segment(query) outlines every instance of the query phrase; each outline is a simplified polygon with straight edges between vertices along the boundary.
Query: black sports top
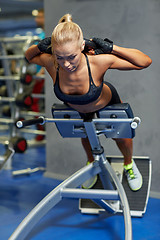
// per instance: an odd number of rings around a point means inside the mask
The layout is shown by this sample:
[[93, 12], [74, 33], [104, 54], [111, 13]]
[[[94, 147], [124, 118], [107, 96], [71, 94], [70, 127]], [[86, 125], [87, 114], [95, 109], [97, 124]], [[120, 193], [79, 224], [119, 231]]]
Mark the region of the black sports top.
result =
[[88, 68], [89, 78], [89, 90], [86, 94], [80, 95], [69, 95], [62, 92], [59, 85], [59, 68], [57, 68], [56, 83], [55, 81], [54, 88], [54, 92], [57, 98], [62, 101], [66, 103], [74, 104], [79, 105], [83, 105], [88, 104], [96, 100], [97, 100], [101, 93], [103, 85], [103, 83], [102, 81], [101, 85], [97, 87], [94, 83], [94, 82], [92, 78], [90, 67], [87, 55], [85, 54], [84, 54], [86, 58]]

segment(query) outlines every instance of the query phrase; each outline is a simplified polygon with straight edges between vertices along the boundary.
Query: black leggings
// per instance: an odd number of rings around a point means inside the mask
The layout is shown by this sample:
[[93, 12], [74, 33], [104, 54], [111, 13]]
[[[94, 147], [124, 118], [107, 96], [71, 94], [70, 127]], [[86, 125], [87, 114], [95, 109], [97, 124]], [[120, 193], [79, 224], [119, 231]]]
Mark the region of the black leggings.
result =
[[[110, 101], [106, 106], [112, 105], [114, 104], [121, 103], [121, 101], [117, 91], [113, 85], [108, 82], [104, 82], [104, 84], [108, 86], [110, 88], [112, 95], [112, 97]], [[79, 113], [81, 117], [82, 118], [86, 120], [89, 119], [93, 118], [94, 114], [96, 113], [98, 116], [98, 111], [94, 112], [88, 113]]]

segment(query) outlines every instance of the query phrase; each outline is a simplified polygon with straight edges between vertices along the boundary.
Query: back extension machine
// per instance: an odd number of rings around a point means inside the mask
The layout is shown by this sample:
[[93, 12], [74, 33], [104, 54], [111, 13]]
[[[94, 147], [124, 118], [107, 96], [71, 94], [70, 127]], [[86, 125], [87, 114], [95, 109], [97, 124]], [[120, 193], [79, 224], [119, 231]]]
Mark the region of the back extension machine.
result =
[[[54, 122], [61, 136], [65, 138], [84, 138], [88, 137], [91, 146], [95, 161], [92, 163], [82, 168], [64, 181], [54, 189], [27, 215], [8, 240], [21, 240], [25, 238], [32, 229], [45, 214], [64, 198], [74, 198], [79, 199], [79, 208], [82, 213], [98, 214], [103, 211], [107, 211], [114, 214], [116, 213], [124, 215], [125, 233], [124, 231], [125, 240], [132, 240], [132, 227], [131, 216], [142, 217], [145, 213], [148, 201], [151, 182], [151, 162], [149, 157], [133, 157], [143, 177], [143, 186], [139, 191], [135, 192], [130, 190], [123, 172], [123, 160], [122, 156], [105, 156], [104, 150], [100, 142], [99, 136], [104, 134], [108, 138], [133, 138], [135, 135], [135, 130], [141, 121], [138, 117], [134, 117], [131, 107], [128, 103], [110, 105], [108, 106], [98, 112], [97, 116], [87, 119], [82, 119], [77, 111], [74, 110], [63, 104], [53, 104], [52, 111], [53, 118], [48, 118], [40, 117], [37, 119], [26, 120], [17, 122], [17, 127], [21, 128], [30, 125], [39, 123], [43, 124], [47, 122]], [[85, 189], [81, 188], [82, 185], [86, 180], [98, 174], [98, 180], [93, 189]]]

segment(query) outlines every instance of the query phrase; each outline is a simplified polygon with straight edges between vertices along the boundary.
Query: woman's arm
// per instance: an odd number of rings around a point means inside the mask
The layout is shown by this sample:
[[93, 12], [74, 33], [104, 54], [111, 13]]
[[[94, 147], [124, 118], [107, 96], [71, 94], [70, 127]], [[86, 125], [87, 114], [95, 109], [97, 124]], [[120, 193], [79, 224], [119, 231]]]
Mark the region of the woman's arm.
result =
[[42, 60], [40, 56], [42, 55], [42, 54], [37, 46], [38, 45], [31, 45], [33, 46], [29, 47], [25, 53], [25, 56], [29, 63], [34, 63], [38, 65], [42, 66], [44, 65]]
[[29, 49], [25, 52], [25, 56], [29, 63], [33, 63], [39, 65], [43, 67], [47, 67], [47, 66], [49, 67], [53, 60], [52, 59], [52, 55], [47, 53], [41, 52], [37, 46], [38, 45], [32, 45], [32, 46], [28, 48]]
[[134, 69], [140, 69], [147, 68], [152, 62], [151, 58], [142, 52], [136, 49], [125, 48], [114, 45], [113, 46], [112, 54], [117, 57], [113, 58], [113, 62], [111, 63], [110, 68], [114, 68], [124, 70], [129, 68]]
[[152, 61], [149, 56], [138, 50], [137, 49], [125, 48], [114, 45], [112, 41], [106, 38], [105, 40], [98, 38], [93, 38], [92, 40], [95, 44], [96, 46], [94, 50], [95, 50], [95, 54], [103, 54], [103, 57], [100, 57], [101, 63], [106, 69], [106, 70], [109, 68], [114, 69], [125, 70], [129, 70], [136, 69], [136, 70], [145, 68], [149, 66], [152, 62]]
[[28, 61], [28, 62], [38, 64], [36, 65], [45, 66], [43, 67], [47, 66], [52, 56], [51, 43], [51, 37], [48, 37], [40, 41], [37, 45], [33, 45], [26, 51], [25, 56]]

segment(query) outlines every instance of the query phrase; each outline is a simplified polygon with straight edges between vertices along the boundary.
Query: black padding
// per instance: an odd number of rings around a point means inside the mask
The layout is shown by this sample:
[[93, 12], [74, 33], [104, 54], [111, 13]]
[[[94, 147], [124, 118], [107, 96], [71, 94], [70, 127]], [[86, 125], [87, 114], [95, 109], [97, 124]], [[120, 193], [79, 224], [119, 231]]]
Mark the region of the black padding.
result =
[[[120, 104], [115, 104], [108, 106], [107, 106], [104, 108], [98, 111], [99, 112], [101, 112], [107, 110], [122, 110], [126, 111], [126, 112], [128, 116], [128, 118], [132, 118], [134, 117], [133, 112], [129, 104], [127, 103], [118, 103]], [[54, 111], [61, 110], [70, 110], [77, 111], [75, 110], [69, 106], [65, 104], [53, 104], [52, 109], [52, 115]]]
[[134, 117], [133, 112], [129, 104], [127, 103], [120, 103], [116, 104], [112, 104], [114, 105], [107, 106], [99, 111], [100, 112], [107, 110], [123, 110], [127, 113], [128, 117], [129, 118], [133, 118]]
[[52, 109], [52, 113], [57, 110], [71, 110], [76, 111], [74, 109], [70, 107], [65, 104], [59, 104], [55, 103], [54, 105], [53, 103]]
[[[108, 106], [96, 112], [95, 112], [98, 118], [104, 119], [115, 118], [120, 119], [124, 119], [133, 118], [133, 113], [131, 108], [129, 104], [127, 103], [118, 103], [120, 104], [116, 104]], [[71, 119], [84, 119], [84, 121], [86, 121], [86, 117], [89, 117], [90, 121], [94, 118], [94, 114], [86, 113], [88, 114], [82, 114], [67, 105], [63, 104], [54, 104], [52, 107], [52, 112], [53, 118], [57, 118], [64, 119], [64, 118]], [[129, 123], [126, 124], [124, 123], [117, 124], [115, 121], [114, 126], [107, 125], [103, 126], [105, 124], [100, 125], [100, 122], [97, 126], [97, 129], [106, 128], [104, 129], [114, 128], [114, 131], [106, 131], [105, 136], [108, 138], [133, 138], [135, 135], [135, 130], [131, 128]], [[56, 123], [57, 128], [62, 136], [65, 137], [86, 137], [86, 133], [85, 136], [80, 133], [78, 134], [72, 133], [73, 129], [73, 123], [69, 122], [61, 123]], [[75, 125], [80, 127], [83, 123], [80, 123], [77, 125]]]
[[[117, 103], [119, 104], [115, 104], [107, 106], [99, 111], [98, 112], [97, 116], [100, 118], [102, 112], [109, 111], [125, 111], [126, 114], [128, 118], [134, 118], [134, 115], [132, 110], [129, 104], [127, 103]], [[135, 130], [131, 128], [132, 136], [133, 139], [135, 136]], [[111, 115], [110, 118], [114, 117], [113, 118], [115, 117]], [[116, 118], [116, 115], [115, 116]]]

